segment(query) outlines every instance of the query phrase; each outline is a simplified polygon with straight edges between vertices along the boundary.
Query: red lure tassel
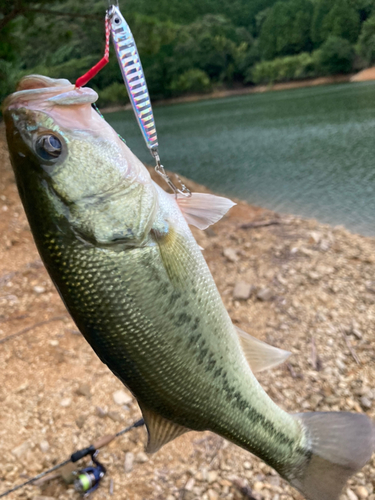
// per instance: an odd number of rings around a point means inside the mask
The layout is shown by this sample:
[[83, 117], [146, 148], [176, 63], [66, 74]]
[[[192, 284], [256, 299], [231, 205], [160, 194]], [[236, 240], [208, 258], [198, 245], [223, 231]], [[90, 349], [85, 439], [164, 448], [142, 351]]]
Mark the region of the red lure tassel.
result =
[[109, 62], [109, 50], [110, 28], [110, 21], [108, 16], [106, 16], [105, 21], [106, 41], [104, 57], [94, 66], [87, 72], [76, 80], [75, 85], [76, 88], [79, 88], [85, 85]]

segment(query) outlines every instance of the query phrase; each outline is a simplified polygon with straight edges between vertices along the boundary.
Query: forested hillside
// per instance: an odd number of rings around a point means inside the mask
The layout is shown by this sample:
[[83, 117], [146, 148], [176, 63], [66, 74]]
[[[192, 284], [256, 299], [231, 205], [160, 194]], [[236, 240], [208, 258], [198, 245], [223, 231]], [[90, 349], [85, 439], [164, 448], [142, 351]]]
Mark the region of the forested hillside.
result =
[[[216, 88], [249, 85], [355, 71], [375, 63], [375, 0], [125, 0], [120, 0], [120, 7], [134, 34], [141, 56], [151, 96], [155, 99], [176, 96], [187, 93], [208, 92]], [[108, 4], [105, 0], [59, 0], [0, 0], [0, 100], [14, 89], [15, 83], [22, 74], [36, 72], [56, 77], [64, 77], [73, 81], [95, 63], [102, 55], [104, 44], [104, 14]], [[110, 63], [91, 83], [100, 92], [101, 105], [123, 103], [127, 98], [115, 56], [111, 54]]]

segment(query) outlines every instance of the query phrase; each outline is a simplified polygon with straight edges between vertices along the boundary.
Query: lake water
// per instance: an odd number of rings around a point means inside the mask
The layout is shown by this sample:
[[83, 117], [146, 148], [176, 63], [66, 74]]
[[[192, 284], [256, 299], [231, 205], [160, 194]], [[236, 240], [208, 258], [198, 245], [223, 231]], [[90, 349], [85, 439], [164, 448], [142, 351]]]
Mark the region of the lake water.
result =
[[[246, 200], [250, 203], [286, 213], [292, 213], [335, 225], [342, 224], [352, 231], [366, 235], [375, 235], [375, 82], [335, 85], [265, 93], [157, 107], [154, 108], [162, 162], [167, 169], [178, 172], [208, 187], [216, 192]], [[128, 145], [142, 161], [152, 164], [152, 159], [145, 145], [132, 111], [107, 114], [106, 118], [126, 140]]]

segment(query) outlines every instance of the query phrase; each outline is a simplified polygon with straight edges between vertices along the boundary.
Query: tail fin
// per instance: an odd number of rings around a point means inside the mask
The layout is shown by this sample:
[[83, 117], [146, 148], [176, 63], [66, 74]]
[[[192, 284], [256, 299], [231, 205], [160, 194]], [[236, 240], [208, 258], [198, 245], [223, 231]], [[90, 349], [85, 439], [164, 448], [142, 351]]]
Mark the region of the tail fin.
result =
[[366, 415], [341, 412], [317, 412], [315, 413], [304, 413], [295, 415], [305, 429], [310, 449], [312, 453], [303, 465], [285, 475], [286, 479], [295, 487], [303, 493], [308, 500], [336, 500], [339, 496], [343, 487], [350, 476], [360, 470], [370, 459], [375, 449], [375, 429], [374, 424]]

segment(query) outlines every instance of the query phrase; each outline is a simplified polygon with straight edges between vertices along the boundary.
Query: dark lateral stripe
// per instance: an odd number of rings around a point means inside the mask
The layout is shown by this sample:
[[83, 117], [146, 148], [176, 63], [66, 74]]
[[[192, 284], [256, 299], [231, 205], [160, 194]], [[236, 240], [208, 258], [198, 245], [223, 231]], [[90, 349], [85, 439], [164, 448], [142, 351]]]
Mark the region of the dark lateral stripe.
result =
[[114, 33], [120, 33], [124, 31], [124, 29], [122, 26], [114, 30]]

